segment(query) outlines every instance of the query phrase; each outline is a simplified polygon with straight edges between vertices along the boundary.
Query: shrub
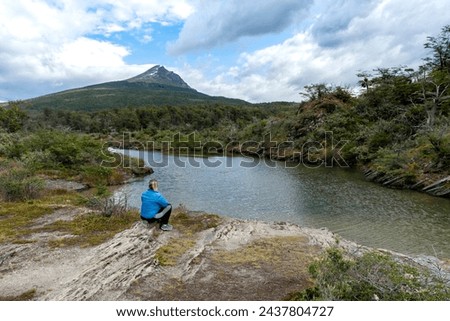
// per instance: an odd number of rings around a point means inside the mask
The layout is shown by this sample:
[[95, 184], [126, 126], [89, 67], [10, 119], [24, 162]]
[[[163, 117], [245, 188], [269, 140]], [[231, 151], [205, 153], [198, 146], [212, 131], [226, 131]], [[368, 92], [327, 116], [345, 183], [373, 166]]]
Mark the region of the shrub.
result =
[[0, 127], [8, 132], [16, 132], [22, 129], [28, 116], [26, 112], [19, 108], [18, 103], [10, 103], [7, 108], [0, 106]]
[[13, 159], [14, 158], [20, 158], [22, 154], [26, 151], [26, 149], [22, 141], [22, 137], [16, 133], [0, 133], [0, 156], [2, 156]]
[[20, 168], [13, 168], [13, 169], [0, 175], [0, 198], [6, 201], [19, 201], [31, 199], [36, 198], [40, 195], [44, 187], [44, 182], [40, 178], [32, 176], [28, 170]]
[[324, 256], [310, 266], [309, 271], [314, 281], [314, 287], [292, 295], [289, 299], [296, 300], [386, 300], [450, 300], [450, 294], [444, 280], [432, 275], [428, 272], [422, 271], [415, 267], [397, 262], [391, 256], [377, 252], [368, 252], [358, 257], [345, 257], [343, 251], [337, 248], [329, 248]]
[[435, 131], [428, 134], [427, 137], [429, 141], [432, 146], [433, 151], [435, 155], [435, 163], [441, 166], [446, 168], [450, 168], [450, 132], [447, 128], [443, 128], [439, 130], [436, 129]]
[[403, 167], [408, 163], [408, 161], [403, 154], [398, 151], [397, 152], [391, 149], [387, 148], [381, 148], [373, 155], [374, 159], [373, 160], [373, 165], [376, 170], [382, 173], [394, 173], [398, 174], [398, 172], [402, 172]]
[[112, 175], [113, 169], [96, 165], [86, 165], [88, 166], [83, 166], [81, 167], [82, 173], [82, 180], [91, 187], [99, 185], [109, 185], [109, 177]]
[[371, 137], [368, 143], [369, 149], [369, 151], [373, 153], [377, 151], [381, 148], [388, 146], [390, 146], [392, 142], [392, 136], [390, 133], [386, 132], [377, 132]]
[[34, 151], [26, 152], [26, 153], [22, 155], [21, 159], [25, 167], [33, 171], [36, 171], [41, 170], [45, 168], [56, 168], [57, 164], [53, 161], [51, 153], [47, 150], [48, 151]]
[[99, 211], [102, 215], [107, 217], [125, 215], [129, 211], [128, 200], [127, 195], [119, 197], [108, 197], [109, 195], [104, 191], [102, 191], [100, 186], [100, 188], [97, 192], [98, 195], [89, 199], [87, 205], [91, 208]]
[[[37, 152], [46, 154], [46, 160], [51, 162], [51, 167], [58, 166], [64, 168], [77, 168], [84, 165], [96, 163], [99, 163], [102, 158], [102, 152], [101, 143], [86, 135], [82, 135], [65, 131], [57, 130], [41, 130], [26, 137], [25, 142], [27, 152]], [[44, 168], [48, 167], [48, 163], [42, 164]]]

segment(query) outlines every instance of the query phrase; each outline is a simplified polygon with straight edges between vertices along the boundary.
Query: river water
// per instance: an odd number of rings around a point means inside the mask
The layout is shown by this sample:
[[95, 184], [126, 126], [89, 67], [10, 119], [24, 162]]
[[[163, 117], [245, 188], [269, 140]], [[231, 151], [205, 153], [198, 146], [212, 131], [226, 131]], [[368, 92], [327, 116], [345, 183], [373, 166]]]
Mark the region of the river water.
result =
[[268, 162], [245, 157], [192, 157], [163, 154], [159, 152], [141, 152], [130, 150], [124, 150], [128, 155], [144, 159], [155, 171], [152, 175], [131, 183], [119, 189], [117, 195], [126, 194], [132, 207], [140, 208], [140, 194], [147, 189], [148, 179], [153, 178], [158, 179], [160, 192], [175, 206], [182, 204], [191, 210], [205, 211], [239, 218], [272, 221], [286, 221], [310, 227], [318, 228], [325, 227], [347, 239], [352, 240], [360, 244], [378, 248], [384, 248], [407, 254], [420, 255], [432, 255], [441, 258], [450, 258], [450, 199], [443, 199], [412, 191], [389, 189], [367, 181], [361, 173], [354, 170], [335, 168], [309, 168], [299, 164], [287, 164], [283, 162]]

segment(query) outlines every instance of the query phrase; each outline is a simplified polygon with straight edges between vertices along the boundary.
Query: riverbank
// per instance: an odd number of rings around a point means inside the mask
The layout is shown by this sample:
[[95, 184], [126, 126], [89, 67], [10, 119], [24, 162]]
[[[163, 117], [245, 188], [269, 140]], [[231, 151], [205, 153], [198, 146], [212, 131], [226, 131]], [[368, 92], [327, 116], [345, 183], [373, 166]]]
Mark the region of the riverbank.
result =
[[[59, 231], [43, 232], [42, 228], [57, 221], [74, 219], [87, 213], [82, 207], [74, 207], [70, 210], [59, 211], [57, 217], [51, 212], [42, 216], [30, 225], [37, 230], [25, 240], [20, 239], [0, 245], [0, 291], [2, 299], [63, 300], [282, 300], [312, 286], [313, 282], [307, 268], [330, 247], [337, 247], [352, 255], [359, 255], [371, 249], [343, 239], [325, 229], [311, 229], [288, 223], [241, 220], [198, 212], [193, 212], [180, 208], [175, 211], [172, 221], [175, 229], [171, 232], [162, 232], [156, 227], [139, 221], [101, 244], [88, 247], [70, 246], [51, 247], [49, 241], [62, 238], [70, 239], [73, 235]], [[450, 263], [427, 257], [409, 257], [394, 253], [395, 260], [450, 277]]]
[[271, 162], [285, 162], [291, 165], [292, 163], [312, 168], [323, 167], [337, 167], [342, 166], [356, 170], [362, 173], [367, 180], [388, 188], [411, 190], [437, 197], [450, 198], [450, 177], [445, 170], [432, 172], [419, 170], [407, 172], [403, 171], [387, 171], [372, 164], [367, 165], [357, 164], [347, 164], [340, 154], [334, 155], [335, 151], [329, 152], [324, 154], [304, 155], [301, 149], [294, 149], [289, 147], [266, 145], [264, 141], [259, 143], [255, 142], [241, 144], [233, 143], [226, 144], [222, 143], [212, 144], [212, 146], [206, 144], [202, 147], [208, 147], [208, 149], [201, 148], [193, 149], [188, 146], [178, 147], [173, 147], [168, 143], [164, 146], [151, 144], [150, 146], [134, 140], [123, 140], [120, 144], [121, 149], [122, 148], [147, 152], [154, 151], [174, 155], [203, 157], [214, 156], [218, 157], [233, 156], [243, 156], [256, 158]]

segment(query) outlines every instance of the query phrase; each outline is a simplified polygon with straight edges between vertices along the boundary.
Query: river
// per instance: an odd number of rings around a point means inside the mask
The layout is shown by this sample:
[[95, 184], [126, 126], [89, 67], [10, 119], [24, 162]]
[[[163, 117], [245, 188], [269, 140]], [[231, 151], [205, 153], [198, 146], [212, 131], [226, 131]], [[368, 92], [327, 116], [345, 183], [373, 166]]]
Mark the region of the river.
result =
[[345, 238], [370, 247], [383, 248], [414, 255], [430, 255], [442, 258], [450, 258], [450, 200], [434, 197], [414, 191], [389, 189], [365, 180], [364, 176], [358, 171], [339, 168], [308, 168], [303, 165], [278, 162], [257, 161], [253, 158], [220, 156], [200, 157], [177, 156], [153, 151], [148, 153], [130, 150], [124, 150], [128, 155], [144, 159], [155, 171], [152, 175], [126, 185], [118, 190], [116, 195], [127, 194], [130, 206], [140, 208], [140, 194], [146, 190], [149, 178], [158, 178], [160, 192], [175, 206], [182, 204], [191, 210], [203, 211], [245, 219], [273, 221], [286, 221], [309, 227], [318, 228], [325, 227]]

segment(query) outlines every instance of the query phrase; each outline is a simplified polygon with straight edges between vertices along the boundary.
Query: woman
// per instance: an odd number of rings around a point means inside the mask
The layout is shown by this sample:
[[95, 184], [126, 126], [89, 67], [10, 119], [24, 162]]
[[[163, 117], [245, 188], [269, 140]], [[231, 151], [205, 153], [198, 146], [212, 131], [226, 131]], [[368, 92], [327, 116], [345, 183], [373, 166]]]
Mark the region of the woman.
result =
[[172, 206], [168, 202], [158, 191], [158, 181], [152, 178], [149, 182], [149, 189], [141, 194], [141, 199], [142, 203], [141, 208], [141, 219], [147, 221], [148, 223], [159, 222], [161, 230], [168, 231], [172, 230], [172, 226], [168, 224], [172, 209]]

